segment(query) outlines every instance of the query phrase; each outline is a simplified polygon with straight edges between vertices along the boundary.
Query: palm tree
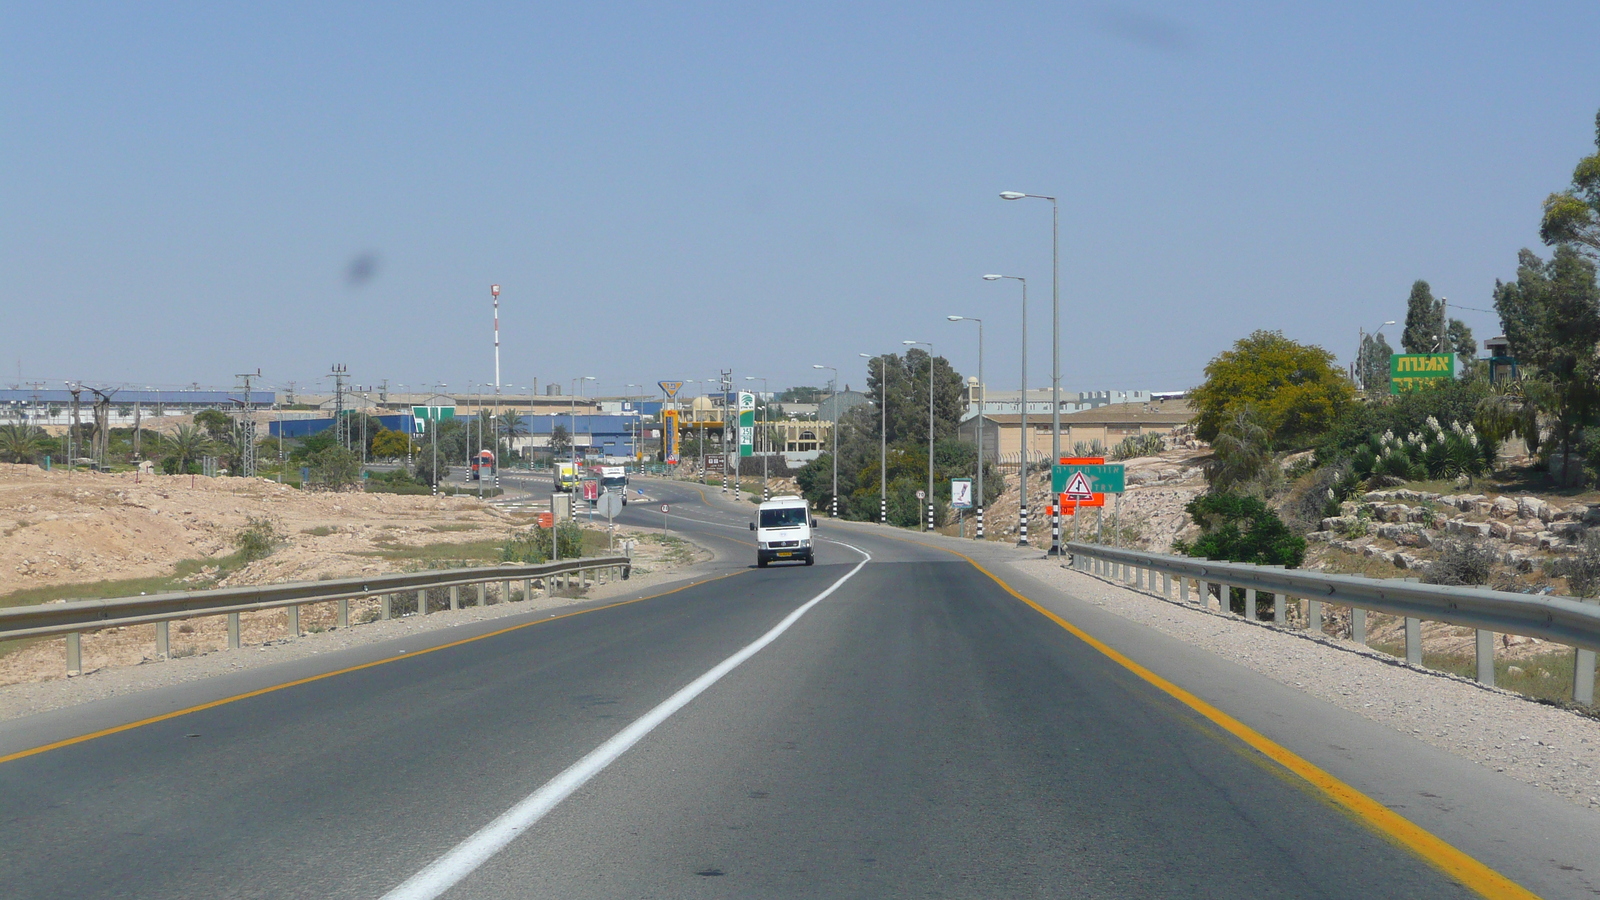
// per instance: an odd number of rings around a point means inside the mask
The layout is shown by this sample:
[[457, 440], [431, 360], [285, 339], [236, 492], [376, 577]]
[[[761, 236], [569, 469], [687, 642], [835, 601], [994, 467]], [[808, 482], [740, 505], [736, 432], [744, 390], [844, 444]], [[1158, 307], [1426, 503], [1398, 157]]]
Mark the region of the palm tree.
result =
[[164, 440], [164, 452], [176, 461], [179, 474], [187, 470], [188, 465], [211, 452], [213, 448], [213, 442], [203, 429], [194, 425], [178, 425]]
[[34, 463], [49, 448], [49, 440], [42, 428], [30, 424], [8, 423], [0, 426], [0, 461], [15, 463]]

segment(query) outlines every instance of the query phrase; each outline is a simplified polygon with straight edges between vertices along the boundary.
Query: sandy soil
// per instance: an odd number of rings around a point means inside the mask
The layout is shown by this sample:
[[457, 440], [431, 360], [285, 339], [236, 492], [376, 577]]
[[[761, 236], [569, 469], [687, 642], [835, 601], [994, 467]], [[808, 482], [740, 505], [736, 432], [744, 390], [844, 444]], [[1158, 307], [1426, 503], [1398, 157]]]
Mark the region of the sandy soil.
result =
[[[457, 564], [439, 553], [426, 560], [407, 557], [407, 551], [430, 546], [502, 540], [533, 521], [474, 499], [355, 493], [309, 493], [259, 479], [46, 472], [33, 466], [0, 465], [0, 596], [28, 588], [62, 586], [65, 598], [74, 596], [70, 585], [170, 575], [181, 561], [222, 557], [234, 551], [233, 538], [253, 520], [267, 520], [282, 541], [271, 555], [220, 577], [216, 567], [202, 567], [185, 581], [194, 589], [310, 580], [485, 563], [482, 559]], [[108, 629], [83, 636], [84, 673], [140, 664], [154, 657], [154, 625]], [[0, 655], [0, 685], [66, 678], [64, 637], [27, 642]], [[619, 537], [635, 537], [636, 576], [673, 572], [695, 563], [704, 553], [619, 526]], [[216, 617], [173, 623], [171, 635], [173, 658], [202, 655], [226, 648], [226, 619]], [[241, 642], [248, 647], [289, 637], [285, 610], [271, 610], [241, 615]], [[333, 628], [336, 613], [333, 604], [317, 604], [302, 608], [300, 630], [313, 633]], [[352, 601], [351, 624], [377, 618], [378, 600]], [[448, 604], [442, 595], [433, 599], [434, 609]]]

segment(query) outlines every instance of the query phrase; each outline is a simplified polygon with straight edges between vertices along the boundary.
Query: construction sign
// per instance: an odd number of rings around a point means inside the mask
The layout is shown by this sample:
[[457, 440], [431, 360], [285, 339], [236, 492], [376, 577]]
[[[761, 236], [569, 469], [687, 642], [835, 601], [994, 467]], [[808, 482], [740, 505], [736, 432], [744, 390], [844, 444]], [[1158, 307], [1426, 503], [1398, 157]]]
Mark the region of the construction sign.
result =
[[1106, 492], [1121, 493], [1124, 487], [1123, 468], [1121, 464], [1106, 465], [1103, 457], [1069, 458], [1060, 458], [1060, 463], [1052, 468], [1052, 492], [1056, 494], [1063, 515], [1071, 515], [1077, 507], [1104, 507]]
[[681, 381], [658, 381], [658, 385], [668, 399], [675, 399], [676, 394], [680, 391], [685, 382]]

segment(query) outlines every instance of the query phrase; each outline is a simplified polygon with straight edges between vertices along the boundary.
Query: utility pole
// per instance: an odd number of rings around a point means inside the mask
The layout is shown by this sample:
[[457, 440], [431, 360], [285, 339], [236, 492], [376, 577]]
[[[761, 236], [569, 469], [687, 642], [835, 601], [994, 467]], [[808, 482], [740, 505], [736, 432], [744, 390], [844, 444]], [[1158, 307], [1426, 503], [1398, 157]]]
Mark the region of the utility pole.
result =
[[77, 383], [68, 383], [68, 390], [72, 397], [71, 420], [68, 433], [68, 466], [69, 474], [75, 470], [75, 462], [79, 452], [79, 447], [81, 440], [81, 394], [83, 386]]
[[330, 375], [335, 381], [335, 414], [334, 425], [336, 442], [348, 451], [350, 438], [348, 422], [345, 415], [344, 398], [344, 391], [345, 381], [348, 377], [347, 368], [344, 364], [337, 364], [332, 367]]
[[261, 377], [260, 368], [254, 372], [235, 375], [243, 381], [243, 397], [241, 409], [236, 418], [240, 455], [240, 463], [238, 475], [249, 478], [257, 477], [256, 445], [255, 441], [256, 425], [253, 415], [252, 379]]

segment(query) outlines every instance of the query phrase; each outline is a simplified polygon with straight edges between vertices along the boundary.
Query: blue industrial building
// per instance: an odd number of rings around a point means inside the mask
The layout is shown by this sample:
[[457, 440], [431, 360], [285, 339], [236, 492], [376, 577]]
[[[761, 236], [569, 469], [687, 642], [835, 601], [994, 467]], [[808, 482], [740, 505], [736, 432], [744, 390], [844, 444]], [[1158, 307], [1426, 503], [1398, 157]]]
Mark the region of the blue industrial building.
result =
[[[324, 418], [305, 418], [269, 422], [269, 436], [275, 438], [280, 436], [290, 439], [300, 439], [327, 430], [333, 426], [334, 419], [330, 417]], [[412, 415], [401, 414], [370, 417], [375, 421], [380, 422], [385, 429], [411, 434], [418, 434], [417, 421]]]
[[548, 448], [551, 434], [558, 425], [563, 428], [572, 436], [574, 445], [585, 455], [621, 456], [633, 455], [636, 429], [643, 428], [643, 438], [648, 442], [653, 426], [642, 423], [639, 415], [523, 415], [521, 420], [528, 430], [527, 437], [518, 439], [519, 449], [526, 447], [537, 449]]

